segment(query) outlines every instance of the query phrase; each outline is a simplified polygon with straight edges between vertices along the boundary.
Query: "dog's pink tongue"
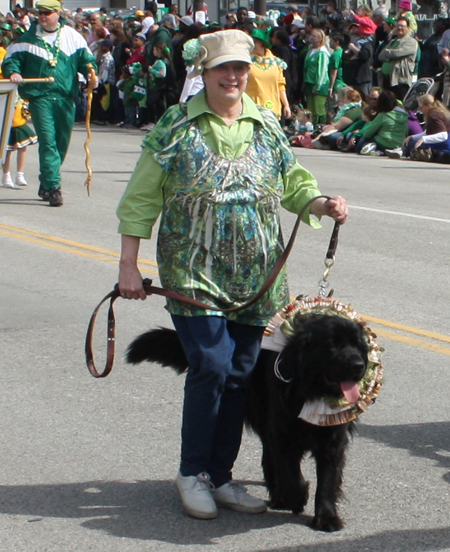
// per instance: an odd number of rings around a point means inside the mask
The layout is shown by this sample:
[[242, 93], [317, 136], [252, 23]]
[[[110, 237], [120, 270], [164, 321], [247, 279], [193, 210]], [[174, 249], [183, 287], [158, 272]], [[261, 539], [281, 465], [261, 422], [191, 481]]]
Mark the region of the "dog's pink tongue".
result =
[[352, 381], [346, 381], [340, 383], [341, 390], [344, 396], [350, 404], [355, 403], [359, 398], [360, 394], [358, 384]]

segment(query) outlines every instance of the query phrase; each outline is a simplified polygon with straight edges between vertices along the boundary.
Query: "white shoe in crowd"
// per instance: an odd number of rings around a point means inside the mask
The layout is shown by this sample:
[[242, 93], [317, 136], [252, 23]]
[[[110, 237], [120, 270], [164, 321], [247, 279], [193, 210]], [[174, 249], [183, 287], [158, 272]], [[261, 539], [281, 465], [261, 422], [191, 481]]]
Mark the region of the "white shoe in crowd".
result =
[[18, 186], [27, 186], [28, 184], [26, 180], [25, 176], [23, 172], [17, 172], [16, 176], [15, 185]]
[[399, 159], [402, 157], [403, 153], [403, 150], [400, 146], [399, 148], [391, 149], [386, 149], [385, 151], [386, 155], [390, 158]]
[[377, 147], [376, 143], [372, 142], [365, 145], [363, 147], [360, 152], [361, 155], [369, 155], [373, 152], [376, 151]]
[[180, 495], [183, 505], [188, 514], [195, 518], [204, 519], [212, 519], [216, 518], [218, 513], [216, 504], [212, 496], [211, 492], [214, 487], [207, 473], [201, 473], [196, 476], [182, 476], [180, 471], [176, 478], [176, 486]]
[[227, 508], [238, 512], [254, 514], [266, 512], [267, 507], [266, 503], [261, 499], [251, 496], [243, 485], [233, 480], [212, 491], [212, 495], [216, 503], [220, 507]]
[[2, 181], [2, 185], [5, 187], [10, 188], [15, 188], [15, 186], [12, 180], [10, 172], [6, 172], [8, 173], [3, 173]]
[[144, 125], [140, 127], [140, 130], [149, 132], [150, 131], [155, 127], [155, 124], [151, 123], [146, 124], [148, 125]]

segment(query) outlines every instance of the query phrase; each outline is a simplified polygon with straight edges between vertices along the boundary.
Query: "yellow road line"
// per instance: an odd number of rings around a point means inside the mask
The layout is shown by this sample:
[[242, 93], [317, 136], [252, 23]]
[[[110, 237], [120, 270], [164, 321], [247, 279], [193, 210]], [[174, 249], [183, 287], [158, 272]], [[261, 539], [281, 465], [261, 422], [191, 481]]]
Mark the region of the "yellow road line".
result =
[[[0, 223], [0, 228], [8, 231], [35, 237], [45, 241], [59, 243], [84, 250], [92, 251], [105, 254], [115, 258], [120, 258], [120, 253], [102, 248], [62, 238], [44, 234], [38, 232], [27, 230], [17, 227], [1, 224]], [[139, 258], [139, 264], [146, 264], [157, 268], [157, 264], [155, 261]]]
[[[0, 234], [5, 236], [40, 245], [53, 249], [104, 262], [117, 265], [120, 256], [118, 252], [94, 246], [13, 226], [0, 224]], [[413, 346], [450, 356], [450, 348], [434, 343], [391, 332], [378, 327], [373, 329], [379, 336]], [[366, 320], [375, 324], [438, 341], [450, 343], [450, 336], [432, 332], [392, 322], [367, 315], [362, 315]], [[153, 275], [158, 275], [156, 262], [148, 259], [139, 258], [138, 264], [142, 273]]]
[[[23, 241], [40, 245], [53, 249], [104, 262], [111, 264], [117, 265], [118, 263], [119, 254], [98, 248], [91, 248], [91, 246], [86, 247], [86, 249], [96, 250], [106, 252], [103, 254], [82, 250], [82, 244], [78, 243], [75, 249], [73, 246], [64, 245], [58, 241], [68, 242], [70, 240], [48, 240], [6, 231], [1, 229], [4, 225], [0, 225], [0, 235], [2, 235]], [[152, 261], [143, 259], [139, 259], [138, 265], [141, 272], [150, 275], [158, 275], [158, 271], [155, 269], [149, 268], [145, 265], [157, 265]]]
[[402, 335], [393, 333], [380, 328], [372, 328], [375, 334], [382, 337], [420, 348], [429, 350], [438, 353], [450, 356], [450, 348], [446, 347], [433, 343]]
[[450, 336], [445, 335], [415, 328], [408, 326], [396, 323], [387, 321], [367, 315], [362, 315], [366, 320], [371, 322], [392, 328], [429, 338], [438, 340], [450, 343]]

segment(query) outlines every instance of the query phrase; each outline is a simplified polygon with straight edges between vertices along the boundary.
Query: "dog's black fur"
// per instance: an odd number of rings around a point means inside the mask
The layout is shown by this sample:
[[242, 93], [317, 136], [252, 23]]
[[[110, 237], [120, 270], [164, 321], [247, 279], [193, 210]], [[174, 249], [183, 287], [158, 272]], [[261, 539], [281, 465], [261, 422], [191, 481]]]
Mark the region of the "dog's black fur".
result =
[[[281, 353], [279, 371], [287, 383], [277, 378], [274, 372], [274, 364], [278, 353], [262, 349], [250, 380], [247, 395], [247, 413], [246, 422], [260, 437], [263, 448], [262, 464], [265, 480], [270, 496], [270, 506], [275, 509], [286, 509], [298, 513], [303, 511], [308, 499], [308, 485], [301, 474], [300, 461], [309, 451], [316, 460], [317, 486], [315, 498], [315, 515], [311, 523], [312, 528], [327, 531], [335, 531], [343, 528], [343, 523], [337, 512], [337, 503], [342, 494], [342, 483], [346, 449], [354, 427], [354, 422], [328, 427], [316, 426], [297, 418], [305, 402], [326, 395], [341, 396], [340, 381], [359, 381], [364, 375], [367, 365], [368, 349], [360, 324], [338, 316], [318, 315], [304, 315], [295, 317], [295, 331]], [[140, 335], [128, 348], [127, 362], [137, 364], [145, 360], [174, 368], [180, 374], [188, 369], [186, 358], [175, 331], [162, 328]]]

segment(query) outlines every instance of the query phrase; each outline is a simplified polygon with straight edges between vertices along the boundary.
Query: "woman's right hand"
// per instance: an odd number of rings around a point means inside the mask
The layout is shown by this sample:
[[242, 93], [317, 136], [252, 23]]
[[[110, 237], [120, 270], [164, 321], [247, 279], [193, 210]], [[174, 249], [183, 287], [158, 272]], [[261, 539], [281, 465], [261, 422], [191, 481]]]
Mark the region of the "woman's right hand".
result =
[[411, 134], [410, 136], [407, 136], [403, 143], [403, 147], [407, 147], [408, 144], [411, 138]]
[[122, 297], [128, 299], [138, 299], [145, 300], [147, 296], [143, 288], [143, 281], [142, 276], [136, 265], [129, 264], [123, 265], [121, 263], [119, 274], [119, 292]]

